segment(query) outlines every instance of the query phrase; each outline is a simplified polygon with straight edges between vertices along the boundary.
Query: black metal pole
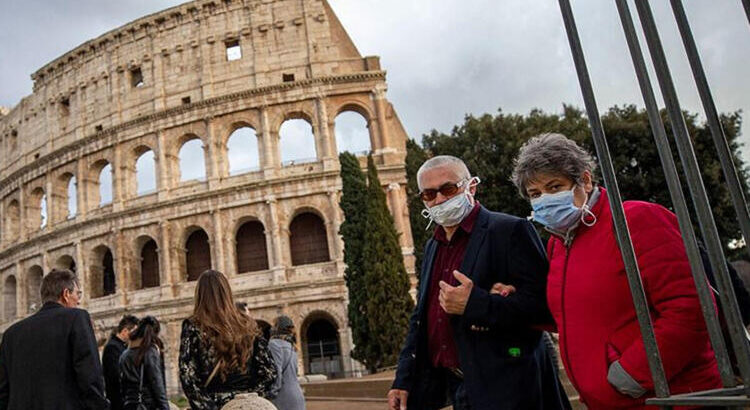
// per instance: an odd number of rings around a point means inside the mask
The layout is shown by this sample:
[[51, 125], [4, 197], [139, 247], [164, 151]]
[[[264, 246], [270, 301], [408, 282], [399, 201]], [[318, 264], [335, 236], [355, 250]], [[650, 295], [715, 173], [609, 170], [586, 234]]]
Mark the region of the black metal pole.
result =
[[748, 19], [749, 24], [750, 22], [750, 0], [742, 0], [742, 1], [746, 15]]
[[569, 0], [559, 0], [561, 10], [587, 113], [592, 130], [593, 138], [613, 216], [616, 237], [622, 256], [643, 339], [649, 365], [654, 381], [655, 390], [657, 397], [669, 397], [669, 389], [656, 341], [650, 316], [648, 305], [643, 288], [639, 271], [624, 212], [614, 169], [601, 122], [577, 29]]
[[[722, 248], [721, 243], [690, 138], [683, 116], [652, 13], [647, 1], [643, 0], [636, 0], [636, 6], [641, 22], [673, 130], [676, 143], [688, 183], [701, 230], [707, 249], [710, 261], [719, 286], [720, 296], [741, 375], [744, 381], [750, 381], [750, 347], [744, 336], [744, 331]], [[746, 383], [746, 391], [750, 396], [750, 383]]]
[[700, 254], [697, 241], [669, 143], [656, 100], [630, 11], [626, 0], [615, 0], [637, 77], [648, 115], [650, 124], [664, 172], [671, 198], [679, 224], [704, 317], [715, 354], [724, 387], [736, 387], [736, 381], [709, 287], [706, 281], [705, 271]]
[[[681, 0], [671, 0], [671, 5], [684, 45], [706, 116], [707, 120], [718, 154], [722, 168], [730, 193], [742, 234], [746, 241], [750, 241], [750, 217], [740, 181], [732, 159], [732, 154], [727, 142], [707, 79], [687, 17]], [[750, 245], [746, 245], [746, 249], [750, 254]]]

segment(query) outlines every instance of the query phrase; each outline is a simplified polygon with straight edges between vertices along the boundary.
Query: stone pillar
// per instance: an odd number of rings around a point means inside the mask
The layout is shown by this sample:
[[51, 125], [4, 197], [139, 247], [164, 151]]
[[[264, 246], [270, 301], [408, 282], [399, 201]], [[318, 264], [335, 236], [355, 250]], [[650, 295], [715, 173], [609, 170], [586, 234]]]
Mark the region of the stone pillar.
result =
[[123, 210], [123, 203], [127, 195], [126, 190], [127, 164], [126, 164], [122, 154], [122, 148], [120, 144], [116, 144], [114, 148], [114, 157], [112, 165], [112, 193], [113, 211], [116, 212]]
[[[47, 223], [46, 228], [49, 228], [55, 224], [64, 220], [64, 216], [62, 219], [58, 207], [58, 199], [52, 183], [52, 178], [48, 173], [45, 177], [44, 188], [44, 194], [46, 198], [46, 205]], [[39, 229], [39, 226], [34, 228]]]
[[114, 255], [114, 263], [116, 274], [117, 293], [120, 293], [122, 297], [121, 301], [122, 305], [127, 305], [127, 295], [130, 288], [130, 262], [129, 253], [124, 240], [124, 236], [121, 230], [115, 229], [113, 233], [113, 238], [115, 250]]
[[169, 165], [167, 156], [168, 146], [164, 132], [160, 130], [161, 131], [157, 131], [157, 147], [155, 159], [156, 160], [157, 184], [156, 188], [158, 193], [158, 200], [161, 201], [168, 200], [170, 195], [170, 190], [172, 187], [171, 175], [169, 171]]
[[[75, 256], [76, 270], [81, 282], [80, 285], [81, 290], [90, 289], [89, 283], [91, 279], [88, 268], [88, 264], [84, 257], [83, 248], [80, 239], [74, 243], [75, 249]], [[87, 307], [90, 296], [88, 292], [84, 292], [81, 304], [83, 308]]]
[[331, 212], [331, 216], [332, 218], [329, 224], [330, 230], [331, 230], [328, 236], [331, 240], [331, 245], [328, 247], [331, 254], [331, 260], [343, 260], [343, 240], [339, 232], [342, 221], [339, 204], [339, 194], [335, 191], [327, 191]]
[[213, 260], [213, 268], [222, 272], [226, 272], [225, 254], [225, 245], [220, 211], [212, 210], [211, 212], [214, 231], [213, 236], [214, 238], [212, 246], [213, 254], [212, 258]]
[[387, 129], [386, 116], [386, 109], [387, 107], [385, 95], [386, 88], [385, 84], [380, 84], [375, 87], [373, 93], [380, 140], [380, 151], [385, 151], [391, 148]]
[[51, 267], [49, 259], [49, 252], [47, 251], [43, 251], [42, 254], [42, 262], [43, 276], [50, 272], [52, 267]]
[[76, 192], [77, 196], [76, 200], [77, 202], [76, 219], [79, 221], [85, 221], [88, 208], [88, 196], [89, 187], [88, 174], [86, 171], [86, 166], [83, 161], [79, 159], [76, 163]]
[[158, 249], [160, 268], [160, 284], [162, 288], [171, 288], [174, 282], [171, 274], [169, 273], [172, 271], [171, 266], [170, 237], [170, 228], [171, 224], [167, 219], [159, 223], [160, 230], [159, 233], [159, 240]]
[[17, 318], [21, 318], [27, 315], [28, 311], [27, 294], [27, 272], [23, 272], [23, 267], [20, 261], [15, 263], [16, 276], [16, 304]]
[[221, 138], [216, 134], [218, 134], [213, 116], [204, 119], [207, 135], [206, 142], [203, 146], [204, 150], [204, 159], [206, 163], [206, 176], [210, 190], [217, 186], [222, 177], [222, 168], [220, 168], [221, 161], [220, 154], [222, 152], [221, 147]]
[[280, 153], [278, 149], [278, 133], [271, 130], [268, 115], [268, 111], [267, 107], [263, 106], [260, 109], [261, 135], [263, 143], [263, 156], [261, 164], [266, 179], [274, 177], [277, 173], [281, 166]]
[[394, 182], [389, 184], [386, 191], [390, 209], [394, 219], [395, 228], [399, 234], [399, 241], [402, 248], [407, 247], [413, 247], [409, 240], [411, 238], [409, 221], [405, 217], [405, 207], [406, 199], [403, 194], [403, 190], [398, 182]]
[[324, 169], [329, 169], [337, 164], [336, 158], [336, 154], [333, 150], [335, 137], [331, 133], [328, 124], [328, 117], [326, 101], [320, 96], [315, 99], [317, 117], [316, 126], [319, 135], [316, 135], [316, 149], [318, 159], [323, 161]]
[[271, 268], [273, 275], [273, 284], [286, 282], [286, 278], [283, 247], [283, 243], [280, 230], [280, 223], [278, 215], [278, 204], [274, 197], [270, 196], [265, 200], [268, 207], [269, 222], [266, 227], [267, 237], [270, 243], [268, 247], [271, 251], [272, 256], [271, 264]]

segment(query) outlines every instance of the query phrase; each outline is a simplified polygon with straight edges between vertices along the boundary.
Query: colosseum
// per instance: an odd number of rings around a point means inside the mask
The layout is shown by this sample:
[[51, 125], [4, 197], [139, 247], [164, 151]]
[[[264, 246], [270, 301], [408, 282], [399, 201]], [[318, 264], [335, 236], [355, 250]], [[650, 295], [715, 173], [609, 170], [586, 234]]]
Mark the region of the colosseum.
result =
[[[301, 371], [335, 376], [355, 374], [362, 367], [349, 356], [353, 343], [347, 323], [347, 292], [344, 280], [343, 243], [338, 233], [343, 216], [338, 204], [341, 191], [338, 152], [348, 150], [373, 153], [411, 276], [414, 270], [405, 189], [405, 131], [386, 95], [386, 79], [377, 57], [362, 57], [326, 0], [196, 0], [139, 19], [78, 46], [32, 74], [33, 92], [10, 110], [0, 110], [0, 270], [2, 286], [2, 331], [40, 306], [40, 279], [53, 267], [77, 270], [84, 290], [83, 306], [91, 313], [100, 344], [124, 313], [156, 315], [162, 322], [165, 336], [168, 389], [172, 395], [178, 391], [177, 359], [181, 321], [191, 313], [195, 279], [207, 267], [227, 272], [237, 299], [248, 303], [255, 317], [267, 324], [282, 311], [297, 322]], [[336, 130], [341, 117], [354, 118], [355, 125]]]

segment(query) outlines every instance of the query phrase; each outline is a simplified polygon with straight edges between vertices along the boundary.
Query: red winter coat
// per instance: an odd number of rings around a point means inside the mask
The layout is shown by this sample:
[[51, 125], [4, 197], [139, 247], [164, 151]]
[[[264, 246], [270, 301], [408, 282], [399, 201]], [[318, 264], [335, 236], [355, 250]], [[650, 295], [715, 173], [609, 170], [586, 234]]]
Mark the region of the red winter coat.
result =
[[[554, 235], [549, 240], [547, 251], [550, 262], [547, 291], [548, 304], [559, 330], [561, 355], [568, 376], [589, 409], [642, 408], [646, 397], [654, 397], [652, 380], [621, 255], [615, 237], [613, 219], [604, 188], [592, 209], [598, 220], [592, 227], [579, 225], [568, 249], [562, 239]], [[652, 318], [655, 333], [671, 394], [721, 387], [721, 382], [675, 215], [659, 205], [629, 200], [623, 204]], [[615, 360], [643, 387], [650, 391], [638, 400], [621, 394], [607, 382], [608, 366]]]

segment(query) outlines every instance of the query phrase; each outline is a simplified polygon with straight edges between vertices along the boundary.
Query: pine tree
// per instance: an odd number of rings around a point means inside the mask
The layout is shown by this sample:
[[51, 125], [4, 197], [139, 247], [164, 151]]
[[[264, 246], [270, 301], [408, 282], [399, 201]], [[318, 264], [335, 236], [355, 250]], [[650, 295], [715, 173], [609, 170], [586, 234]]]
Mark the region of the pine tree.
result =
[[350, 355], [355, 359], [363, 362], [366, 357], [364, 348], [369, 344], [369, 331], [365, 305], [367, 297], [364, 284], [362, 254], [363, 253], [366, 210], [365, 206], [367, 198], [367, 182], [358, 160], [354, 155], [348, 152], [343, 152], [339, 156], [341, 166], [342, 192], [340, 206], [345, 216], [345, 220], [341, 225], [339, 232], [342, 236], [344, 244], [345, 279], [349, 296], [348, 314], [349, 324], [352, 330], [353, 342], [355, 346]]
[[362, 346], [363, 356], [361, 360], [369, 370], [373, 371], [379, 368], [395, 364], [407, 332], [409, 314], [413, 308], [413, 302], [409, 294], [410, 284], [404, 264], [402, 252], [392, 216], [386, 204], [386, 197], [378, 177], [372, 156], [368, 157], [366, 213], [364, 239], [364, 246], [362, 254], [363, 279], [366, 300], [365, 309], [369, 332], [367, 343]]

